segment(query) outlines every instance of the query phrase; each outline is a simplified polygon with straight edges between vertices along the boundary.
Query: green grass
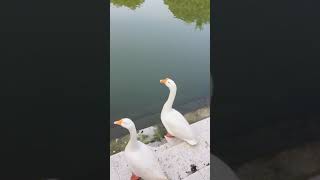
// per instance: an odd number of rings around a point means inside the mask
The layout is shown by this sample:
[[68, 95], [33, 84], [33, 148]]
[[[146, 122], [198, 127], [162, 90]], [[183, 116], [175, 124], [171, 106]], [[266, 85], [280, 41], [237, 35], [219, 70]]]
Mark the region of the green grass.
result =
[[145, 143], [149, 142], [147, 140], [149, 136], [144, 134], [141, 134], [138, 136], [138, 140], [144, 143]]
[[153, 139], [154, 141], [152, 142], [157, 141], [161, 141], [164, 137], [165, 133], [166, 135], [166, 130], [162, 124], [159, 124], [155, 126], [156, 128], [155, 133]]
[[117, 142], [115, 139], [111, 141], [110, 146], [110, 155], [111, 155], [115, 154], [124, 150], [130, 138], [130, 136], [128, 135], [125, 136], [121, 138], [118, 138]]

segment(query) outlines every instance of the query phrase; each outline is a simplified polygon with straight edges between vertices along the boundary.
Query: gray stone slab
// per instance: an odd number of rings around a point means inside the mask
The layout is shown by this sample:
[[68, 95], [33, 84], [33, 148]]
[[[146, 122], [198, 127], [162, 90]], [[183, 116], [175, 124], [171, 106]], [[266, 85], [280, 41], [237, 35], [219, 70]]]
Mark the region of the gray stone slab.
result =
[[118, 174], [112, 165], [111, 167], [110, 165], [110, 180], [120, 180], [120, 178]]
[[191, 171], [191, 165], [195, 165], [198, 169], [200, 169], [206, 166], [207, 166], [210, 161], [210, 158], [209, 145], [202, 141], [200, 141], [198, 145], [194, 146], [190, 146], [189, 144], [183, 142], [173, 147], [168, 148], [158, 152], [157, 155], [160, 160], [160, 164], [165, 164], [163, 168], [164, 168], [164, 171], [168, 172], [169, 177], [171, 177], [175, 175], [176, 174], [177, 175], [176, 179], [183, 178], [187, 177]]
[[179, 147], [175, 146], [167, 149], [165, 151], [161, 151], [157, 153], [157, 154], [160, 164], [162, 168], [166, 173], [170, 179], [171, 180], [180, 180], [188, 176], [187, 172], [188, 170], [187, 165], [188, 167], [188, 163], [185, 160], [183, 156], [181, 156], [181, 150]]
[[197, 169], [201, 169], [207, 165], [209, 162], [210, 164], [210, 148], [209, 144], [205, 144], [207, 143], [203, 141], [200, 141], [197, 145], [193, 146], [188, 145], [190, 144], [183, 143], [176, 146], [176, 147], [180, 149], [180, 153], [183, 157], [188, 163], [188, 168], [192, 164], [196, 165]]
[[202, 168], [199, 172], [201, 175], [203, 179], [204, 180], [210, 180], [210, 166], [205, 166], [207, 167]]
[[199, 172], [196, 172], [188, 176], [184, 179], [182, 180], [206, 180], [204, 179], [203, 178]]
[[112, 155], [116, 157], [112, 157], [110, 165], [113, 167], [119, 176], [120, 180], [126, 180], [130, 179], [130, 178], [132, 174], [128, 165], [125, 159], [123, 152], [121, 152], [114, 155]]
[[195, 123], [191, 125], [193, 130], [195, 133], [197, 137], [197, 138], [201, 138], [206, 141], [207, 141], [208, 144], [210, 144], [210, 118], [207, 118], [203, 120]]

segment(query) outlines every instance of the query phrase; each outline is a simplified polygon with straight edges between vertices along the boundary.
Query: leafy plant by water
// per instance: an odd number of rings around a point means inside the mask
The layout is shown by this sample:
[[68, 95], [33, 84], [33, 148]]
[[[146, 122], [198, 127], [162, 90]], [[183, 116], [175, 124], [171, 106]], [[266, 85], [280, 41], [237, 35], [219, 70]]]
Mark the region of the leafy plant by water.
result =
[[164, 137], [165, 133], [166, 135], [166, 130], [162, 124], [158, 124], [157, 126], [156, 124], [156, 129], [155, 131], [153, 140], [156, 141], [161, 141]]

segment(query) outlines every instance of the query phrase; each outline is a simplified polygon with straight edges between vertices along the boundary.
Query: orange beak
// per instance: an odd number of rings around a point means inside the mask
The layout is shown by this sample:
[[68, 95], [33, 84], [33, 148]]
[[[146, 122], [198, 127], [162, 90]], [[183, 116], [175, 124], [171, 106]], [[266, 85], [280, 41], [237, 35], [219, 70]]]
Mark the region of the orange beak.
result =
[[165, 84], [167, 82], [168, 78], [164, 79], [161, 79], [160, 82], [161, 84]]
[[123, 121], [122, 119], [119, 120], [114, 122], [114, 124], [119, 125], [121, 126]]

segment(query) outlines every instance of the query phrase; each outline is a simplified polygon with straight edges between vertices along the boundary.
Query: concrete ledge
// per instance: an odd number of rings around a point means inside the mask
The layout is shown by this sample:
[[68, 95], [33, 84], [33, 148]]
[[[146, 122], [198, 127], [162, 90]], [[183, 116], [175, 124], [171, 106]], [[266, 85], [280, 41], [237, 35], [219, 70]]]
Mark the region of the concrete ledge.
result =
[[[193, 147], [184, 142], [181, 141], [174, 138], [169, 140], [169, 142], [165, 144], [158, 147], [151, 147], [155, 152], [155, 154], [158, 158], [160, 164], [170, 180], [210, 180], [210, 118], [206, 118], [191, 125], [193, 129], [198, 136], [199, 144]], [[127, 163], [123, 155], [123, 152], [121, 152], [110, 156], [110, 164], [111, 180], [129, 180], [131, 176], [131, 173]], [[196, 171], [192, 174], [191, 167], [192, 166], [196, 167]]]
[[[152, 125], [152, 126], [138, 130], [138, 139], [142, 142], [151, 146], [155, 147], [163, 144], [167, 141], [163, 138], [166, 132], [166, 131], [162, 124], [160, 119], [154, 120], [156, 119], [148, 119], [148, 117], [142, 121], [150, 120], [152, 121], [159, 122], [157, 123]], [[204, 119], [205, 119], [210, 116], [210, 106], [204, 106], [202, 107], [184, 114], [184, 116], [189, 123], [193, 124]], [[123, 136], [118, 138], [112, 139], [110, 143], [110, 155], [112, 155], [120, 152], [123, 151], [129, 139], [129, 135], [127, 134]], [[141, 123], [140, 121], [136, 122], [136, 124]], [[158, 115], [157, 118], [159, 118]]]

